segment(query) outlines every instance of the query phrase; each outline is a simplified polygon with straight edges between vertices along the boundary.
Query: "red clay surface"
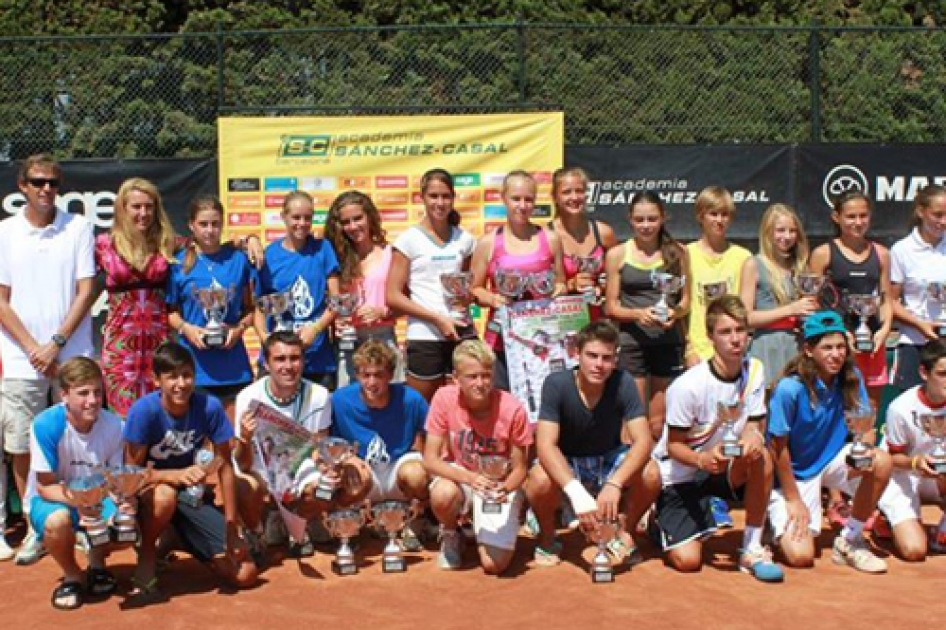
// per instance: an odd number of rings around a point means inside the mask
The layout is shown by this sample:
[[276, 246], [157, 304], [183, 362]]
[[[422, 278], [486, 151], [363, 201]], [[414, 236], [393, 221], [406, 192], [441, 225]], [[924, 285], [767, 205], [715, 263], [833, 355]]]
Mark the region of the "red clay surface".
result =
[[[785, 584], [764, 585], [737, 571], [731, 556], [742, 539], [739, 529], [721, 532], [706, 547], [707, 566], [698, 574], [680, 575], [665, 567], [647, 542], [640, 546], [647, 560], [629, 572], [618, 575], [614, 584], [592, 585], [581, 555], [582, 539], [578, 534], [566, 534], [565, 564], [555, 568], [534, 568], [531, 561], [533, 542], [520, 536], [518, 553], [507, 578], [486, 577], [475, 564], [475, 552], [468, 546], [468, 569], [449, 573], [436, 569], [434, 549], [411, 555], [407, 574], [382, 574], [380, 563], [381, 541], [364, 537], [366, 543], [357, 552], [362, 572], [355, 576], [338, 577], [331, 572], [329, 552], [301, 561], [283, 559], [280, 549], [271, 549], [272, 565], [262, 575], [259, 587], [237, 593], [219, 587], [215, 576], [185, 555], [160, 575], [167, 601], [132, 610], [122, 609], [135, 555], [127, 550], [112, 556], [109, 563], [121, 581], [118, 593], [105, 601], [89, 602], [78, 611], [62, 612], [50, 608], [49, 599], [60, 573], [49, 556], [33, 567], [16, 567], [11, 562], [0, 564], [0, 616], [4, 628], [136, 628], [140, 630], [222, 628], [393, 628], [651, 628], [871, 628], [936, 627], [946, 613], [946, 557], [934, 557], [921, 564], [907, 564], [891, 556], [888, 575], [869, 576], [832, 564], [828, 549], [811, 570], [787, 570]], [[939, 519], [938, 509], [926, 513], [928, 524]], [[834, 535], [826, 530], [820, 539], [826, 547]], [[739, 525], [742, 511], [733, 511]], [[9, 536], [18, 541], [19, 530]]]

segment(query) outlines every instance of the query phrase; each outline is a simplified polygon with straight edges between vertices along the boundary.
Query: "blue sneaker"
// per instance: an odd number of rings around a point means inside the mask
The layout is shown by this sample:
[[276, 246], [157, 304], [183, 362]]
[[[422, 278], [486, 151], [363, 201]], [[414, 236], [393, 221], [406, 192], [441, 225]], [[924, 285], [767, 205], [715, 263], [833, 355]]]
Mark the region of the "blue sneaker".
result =
[[718, 528], [723, 529], [733, 528], [733, 520], [729, 513], [729, 507], [725, 500], [714, 496], [710, 498], [710, 502], [712, 514]]
[[769, 583], [782, 582], [784, 578], [784, 573], [781, 567], [773, 561], [771, 551], [765, 547], [760, 547], [750, 550], [742, 550], [739, 559], [739, 567], [742, 572], [750, 574], [759, 581]]

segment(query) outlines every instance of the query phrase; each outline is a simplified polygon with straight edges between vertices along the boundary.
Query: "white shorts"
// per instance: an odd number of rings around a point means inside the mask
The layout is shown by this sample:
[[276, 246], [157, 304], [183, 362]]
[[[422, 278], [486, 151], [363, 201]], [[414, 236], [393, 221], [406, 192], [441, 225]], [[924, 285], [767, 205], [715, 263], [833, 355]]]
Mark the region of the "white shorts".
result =
[[[520, 526], [519, 515], [521, 514], [524, 496], [521, 490], [512, 493], [502, 505], [500, 513], [492, 514], [483, 514], [483, 498], [472, 491], [471, 487], [466, 484], [458, 484], [463, 494], [463, 504], [461, 510], [462, 514], [468, 514], [472, 511], [474, 533], [478, 544], [509, 551], [514, 550]], [[436, 476], [430, 484], [431, 488], [442, 479]]]
[[[850, 469], [845, 460], [852, 445], [848, 444], [838, 454], [819, 474], [805, 481], [795, 480], [799, 494], [809, 513], [809, 528], [815, 537], [821, 532], [823, 521], [823, 514], [821, 492], [822, 488], [838, 489], [849, 494], [853, 495], [859, 485], [860, 477], [849, 478]], [[774, 489], [771, 494], [767, 515], [776, 540], [784, 533], [788, 522], [785, 497], [780, 489]]]
[[941, 501], [939, 490], [935, 479], [921, 477], [904, 470], [897, 470], [893, 474], [890, 482], [878, 502], [878, 508], [884, 513], [891, 525], [895, 526], [909, 520], [921, 520], [921, 504]]
[[378, 463], [370, 465], [373, 485], [368, 500], [372, 502], [378, 502], [386, 500], [407, 500], [406, 496], [398, 485], [397, 478], [399, 470], [405, 463], [412, 462], [422, 463], [423, 459], [420, 452], [407, 452], [394, 462]]

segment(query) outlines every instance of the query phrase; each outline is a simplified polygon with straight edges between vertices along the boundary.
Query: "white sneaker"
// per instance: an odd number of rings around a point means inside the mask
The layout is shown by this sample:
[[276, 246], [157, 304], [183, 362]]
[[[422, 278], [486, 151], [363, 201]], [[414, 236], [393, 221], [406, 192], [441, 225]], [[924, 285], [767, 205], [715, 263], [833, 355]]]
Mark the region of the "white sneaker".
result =
[[15, 554], [14, 550], [10, 547], [2, 533], [0, 533], [0, 561], [6, 561], [10, 560], [14, 558]]
[[455, 530], [446, 530], [442, 529], [440, 533], [441, 544], [438, 559], [438, 565], [440, 569], [447, 570], [456, 570], [462, 568], [463, 562], [463, 534]]
[[47, 552], [41, 541], [37, 539], [34, 532], [30, 530], [20, 547], [15, 557], [15, 564], [22, 566], [30, 565], [39, 561]]
[[876, 574], [887, 572], [887, 565], [885, 561], [874, 554], [869, 548], [863, 537], [859, 535], [854, 541], [850, 541], [839, 534], [835, 539], [832, 552], [832, 559], [835, 564], [850, 566], [861, 572]]

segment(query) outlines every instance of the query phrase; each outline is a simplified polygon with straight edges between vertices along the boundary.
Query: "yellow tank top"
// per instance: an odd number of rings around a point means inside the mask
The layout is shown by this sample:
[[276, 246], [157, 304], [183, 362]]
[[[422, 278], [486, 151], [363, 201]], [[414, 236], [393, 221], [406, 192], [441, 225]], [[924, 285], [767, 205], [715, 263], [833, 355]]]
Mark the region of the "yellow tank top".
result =
[[715, 255], [707, 252], [696, 241], [687, 245], [690, 268], [690, 276], [687, 280], [691, 293], [688, 327], [687, 353], [697, 353], [702, 361], [713, 356], [714, 350], [706, 331], [705, 317], [707, 305], [703, 286], [717, 282], [725, 282], [727, 286], [726, 293], [738, 295], [740, 291], [741, 270], [744, 262], [752, 255], [747, 249], [732, 243], [722, 255]]

